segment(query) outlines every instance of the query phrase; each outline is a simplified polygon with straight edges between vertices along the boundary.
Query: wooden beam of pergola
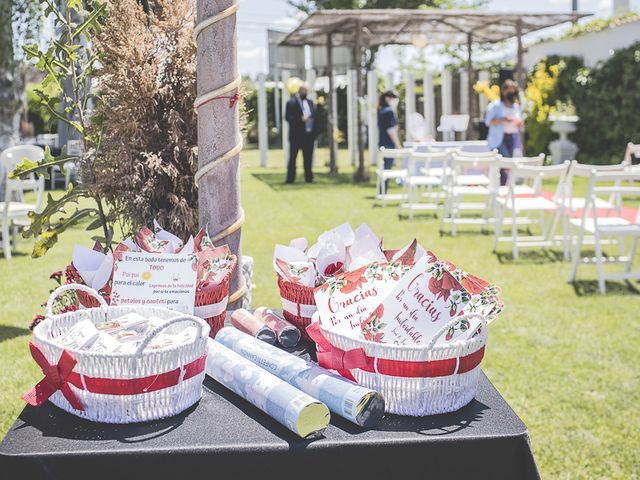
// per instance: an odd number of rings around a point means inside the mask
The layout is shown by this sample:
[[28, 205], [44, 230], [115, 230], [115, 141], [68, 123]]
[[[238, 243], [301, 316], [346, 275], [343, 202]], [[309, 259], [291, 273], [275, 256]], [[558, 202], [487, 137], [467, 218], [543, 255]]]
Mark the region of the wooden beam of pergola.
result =
[[[417, 35], [425, 36], [431, 45], [465, 45], [467, 49], [468, 101], [471, 114], [473, 109], [473, 82], [472, 47], [474, 43], [495, 43], [517, 37], [517, 80], [520, 85], [524, 85], [523, 51], [522, 36], [532, 32], [582, 18], [591, 14], [579, 13], [552, 13], [496, 12], [476, 10], [414, 9], [361, 9], [357, 10], [321, 10], [311, 14], [279, 43], [284, 46], [327, 46], [327, 70], [332, 77], [331, 51], [333, 47], [340, 46], [354, 48], [354, 62], [358, 75], [357, 95], [362, 96], [362, 48], [377, 46], [413, 44]], [[358, 168], [355, 175], [355, 181], [366, 181], [363, 151], [363, 134], [360, 118], [357, 114], [358, 147], [360, 152]], [[329, 116], [329, 134], [333, 136], [333, 125], [336, 120]], [[333, 82], [331, 77], [329, 97], [333, 94]]]
[[[413, 36], [417, 34], [425, 34], [431, 44], [446, 45], [458, 44], [464, 46], [467, 42], [467, 34], [472, 32], [474, 37], [482, 38], [484, 42], [493, 43], [516, 37], [516, 25], [520, 22], [522, 35], [591, 15], [583, 13], [555, 13], [495, 12], [476, 10], [410, 9], [362, 9], [360, 10], [322, 10], [312, 13], [281, 41], [280, 45], [297, 46], [308, 45], [323, 46], [326, 42], [327, 34], [331, 33], [333, 46], [343, 46], [354, 47], [357, 33], [353, 27], [357, 22], [371, 33], [363, 39], [368, 46], [412, 44]], [[402, 28], [408, 21], [411, 27], [406, 30]]]

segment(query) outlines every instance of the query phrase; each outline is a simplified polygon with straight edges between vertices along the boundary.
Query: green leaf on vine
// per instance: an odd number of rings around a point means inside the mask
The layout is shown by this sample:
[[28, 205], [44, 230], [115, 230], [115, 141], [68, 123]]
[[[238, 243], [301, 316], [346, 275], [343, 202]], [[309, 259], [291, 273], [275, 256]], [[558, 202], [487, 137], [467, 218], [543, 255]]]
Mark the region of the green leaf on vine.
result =
[[[100, 20], [106, 12], [106, 3], [100, 4], [96, 2], [93, 10], [90, 15], [86, 17], [82, 24], [81, 23], [73, 33], [71, 37], [75, 38], [83, 34], [90, 28], [92, 28], [96, 31], [100, 31], [101, 27]], [[72, 1], [78, 1], [82, 4], [82, 0], [69, 0]]]
[[41, 212], [29, 212], [28, 216], [31, 222], [28, 228], [23, 232], [23, 236], [27, 238], [41, 235], [43, 231], [49, 228], [51, 224], [53, 216], [59, 213], [65, 213], [65, 205], [70, 202], [77, 203], [81, 193], [74, 190], [73, 184], [70, 184], [66, 192], [60, 197], [56, 199], [49, 193], [47, 196], [47, 203]]
[[58, 165], [62, 170], [64, 163], [78, 160], [78, 156], [69, 156], [66, 152], [66, 147], [63, 148], [60, 156], [54, 158], [51, 154], [48, 145], [45, 149], [44, 158], [40, 161], [34, 162], [26, 158], [19, 164], [15, 168], [9, 175], [9, 179], [24, 179], [28, 177], [32, 174], [36, 174], [45, 178], [49, 178], [49, 171], [51, 167]]
[[59, 219], [56, 223], [40, 234], [36, 240], [32, 253], [32, 258], [38, 258], [42, 256], [57, 243], [58, 236], [69, 228], [74, 226], [87, 217], [96, 214], [98, 210], [91, 208], [84, 208], [82, 209], [78, 209], [70, 216]]
[[34, 245], [32, 252], [32, 258], [39, 258], [43, 256], [46, 252], [56, 244], [58, 239], [58, 235], [56, 230], [50, 230], [42, 233], [37, 239]]

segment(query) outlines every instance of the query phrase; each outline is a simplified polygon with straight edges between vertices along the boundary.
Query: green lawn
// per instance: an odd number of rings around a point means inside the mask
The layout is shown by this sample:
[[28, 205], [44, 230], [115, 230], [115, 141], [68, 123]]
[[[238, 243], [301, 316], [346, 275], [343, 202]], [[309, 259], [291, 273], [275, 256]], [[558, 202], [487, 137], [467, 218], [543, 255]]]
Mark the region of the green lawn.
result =
[[[383, 237], [387, 246], [400, 248], [416, 236], [422, 245], [471, 272], [502, 285], [506, 308], [500, 319], [490, 327], [490, 340], [482, 368], [529, 428], [534, 451], [543, 478], [640, 478], [640, 377], [636, 364], [640, 340], [638, 284], [608, 283], [609, 292], [605, 297], [598, 295], [594, 269], [583, 268], [576, 288], [566, 282], [569, 266], [558, 253], [526, 252], [514, 263], [505, 245], [498, 256], [491, 253], [491, 237], [470, 229], [453, 238], [439, 235], [439, 222], [428, 216], [400, 221], [396, 207], [379, 208], [373, 206], [374, 185], [360, 186], [351, 185], [351, 168], [344, 163], [346, 155], [341, 151], [341, 175], [333, 177], [326, 176], [327, 151], [317, 152], [317, 184], [285, 186], [282, 151], [271, 151], [268, 168], [259, 168], [257, 150], [246, 150], [242, 155], [242, 199], [247, 218], [243, 230], [243, 253], [255, 257], [253, 306], [280, 304], [271, 262], [273, 246], [299, 236], [315, 239], [320, 232], [348, 220], [354, 227], [364, 220]], [[18, 397], [39, 379], [39, 371], [27, 353], [28, 325], [53, 284], [47, 276], [69, 262], [74, 243], [90, 244], [88, 233], [78, 229], [64, 235], [61, 242], [44, 259], [30, 260], [30, 243], [24, 240], [11, 263], [0, 258], [0, 357], [5, 367], [0, 375], [0, 437], [4, 434], [24, 405]]]

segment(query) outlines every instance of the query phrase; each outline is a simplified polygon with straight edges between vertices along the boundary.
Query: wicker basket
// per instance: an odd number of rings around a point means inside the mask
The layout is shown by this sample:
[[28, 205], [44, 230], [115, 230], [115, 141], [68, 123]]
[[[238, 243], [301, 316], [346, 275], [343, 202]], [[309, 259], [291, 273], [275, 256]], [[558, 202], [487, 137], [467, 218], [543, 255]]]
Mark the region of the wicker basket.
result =
[[[381, 393], [385, 399], [386, 411], [397, 415], [422, 416], [453, 412], [468, 404], [475, 396], [487, 335], [486, 320], [478, 314], [470, 314], [456, 318], [443, 327], [428, 344], [416, 346], [403, 346], [379, 343], [353, 338], [324, 327], [319, 322], [319, 313], [315, 313], [309, 330], [317, 343], [319, 364], [327, 368], [336, 369], [344, 376], [351, 377], [358, 383]], [[475, 337], [455, 341], [445, 345], [435, 345], [439, 337], [462, 318], [470, 320], [476, 318], [482, 323], [481, 331]], [[331, 358], [357, 358], [359, 368], [350, 368], [354, 365], [336, 365]]]
[[231, 267], [228, 273], [218, 285], [200, 290], [196, 291], [194, 314], [195, 315], [206, 320], [210, 327], [210, 335], [213, 339], [217, 333], [224, 325], [226, 314], [231, 276], [236, 266], [237, 258], [235, 255], [231, 255]]
[[314, 295], [314, 287], [309, 287], [289, 282], [283, 279], [278, 274], [278, 285], [285, 319], [297, 326], [300, 330], [305, 340], [311, 340], [306, 331], [306, 327], [311, 323], [312, 317], [317, 310]]
[[[50, 387], [52, 382], [56, 385], [48, 394], [50, 401], [60, 408], [72, 414], [92, 421], [119, 424], [148, 421], [173, 416], [192, 406], [201, 398], [205, 367], [209, 327], [206, 322], [194, 316], [181, 314], [165, 308], [119, 306], [110, 308], [97, 292], [83, 285], [69, 284], [57, 288], [52, 294], [47, 305], [47, 319], [35, 327], [31, 348], [33, 356], [43, 369], [46, 376], [38, 386]], [[64, 348], [55, 341], [76, 322], [88, 318], [96, 324], [132, 312], [166, 319], [166, 323], [150, 331], [133, 354], [97, 353], [83, 350]], [[151, 350], [144, 350], [151, 340], [162, 331], [175, 329], [174, 325], [186, 322], [196, 325], [198, 331], [193, 342]], [[52, 307], [57, 296], [67, 290], [79, 290], [94, 297], [101, 306], [57, 315], [52, 315]], [[36, 388], [24, 396], [41, 403], [47, 399], [39, 395]]]

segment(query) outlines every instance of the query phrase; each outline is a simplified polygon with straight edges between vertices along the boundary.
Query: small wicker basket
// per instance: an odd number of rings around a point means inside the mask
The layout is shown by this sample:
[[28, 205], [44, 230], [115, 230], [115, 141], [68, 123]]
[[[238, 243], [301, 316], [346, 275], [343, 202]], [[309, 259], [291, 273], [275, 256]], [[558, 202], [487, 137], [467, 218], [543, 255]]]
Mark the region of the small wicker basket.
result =
[[312, 340], [306, 332], [306, 328], [311, 322], [313, 316], [317, 311], [314, 295], [314, 287], [309, 287], [284, 280], [278, 274], [277, 278], [283, 310], [283, 316], [290, 322], [298, 327], [302, 334], [302, 337], [306, 340]]
[[[31, 347], [34, 358], [43, 368], [46, 377], [41, 383], [46, 382], [52, 373], [57, 385], [48, 400], [60, 408], [72, 414], [92, 421], [119, 424], [141, 422], [173, 416], [192, 406], [201, 398], [209, 330], [208, 324], [199, 318], [163, 308], [150, 307], [108, 306], [104, 300], [95, 290], [81, 284], [69, 284], [58, 287], [51, 295], [47, 304], [47, 318], [35, 327]], [[88, 318], [96, 324], [132, 312], [166, 319], [165, 323], [148, 332], [133, 354], [101, 353], [62, 347], [56, 340], [78, 321]], [[100, 306], [53, 316], [52, 308], [57, 296], [68, 290], [76, 290], [93, 296]], [[160, 332], [175, 330], [175, 325], [186, 322], [197, 326], [197, 333], [191, 342], [150, 350], [144, 349]], [[60, 366], [64, 356], [66, 360], [72, 359], [72, 369], [67, 369], [64, 379], [60, 375]], [[73, 398], [80, 403], [81, 409], [74, 407], [67, 397], [70, 391]]]
[[226, 314], [226, 308], [228, 303], [230, 282], [232, 274], [236, 266], [237, 258], [235, 255], [231, 255], [231, 267], [221, 282], [214, 286], [196, 290], [194, 314], [195, 315], [206, 320], [210, 327], [210, 336], [213, 338], [224, 325]]
[[[426, 345], [406, 346], [379, 343], [351, 337], [334, 331], [320, 324], [319, 313], [315, 313], [313, 319], [314, 324], [308, 329], [319, 331], [322, 337], [314, 335], [318, 349], [319, 364], [327, 368], [336, 369], [344, 376], [351, 376], [360, 384], [383, 394], [387, 413], [414, 416], [423, 416], [453, 412], [468, 404], [475, 397], [485, 345], [488, 337], [485, 318], [477, 314], [470, 314], [458, 317], [447, 324]], [[478, 319], [481, 325], [480, 331], [476, 336], [442, 345], [436, 345], [437, 340], [451, 327], [463, 319]], [[361, 361], [360, 367], [340, 371], [340, 367], [322, 361], [322, 354], [328, 350], [330, 354], [339, 352], [338, 358], [348, 358], [350, 352], [361, 350], [359, 357]], [[337, 356], [328, 354], [328, 358]]]

